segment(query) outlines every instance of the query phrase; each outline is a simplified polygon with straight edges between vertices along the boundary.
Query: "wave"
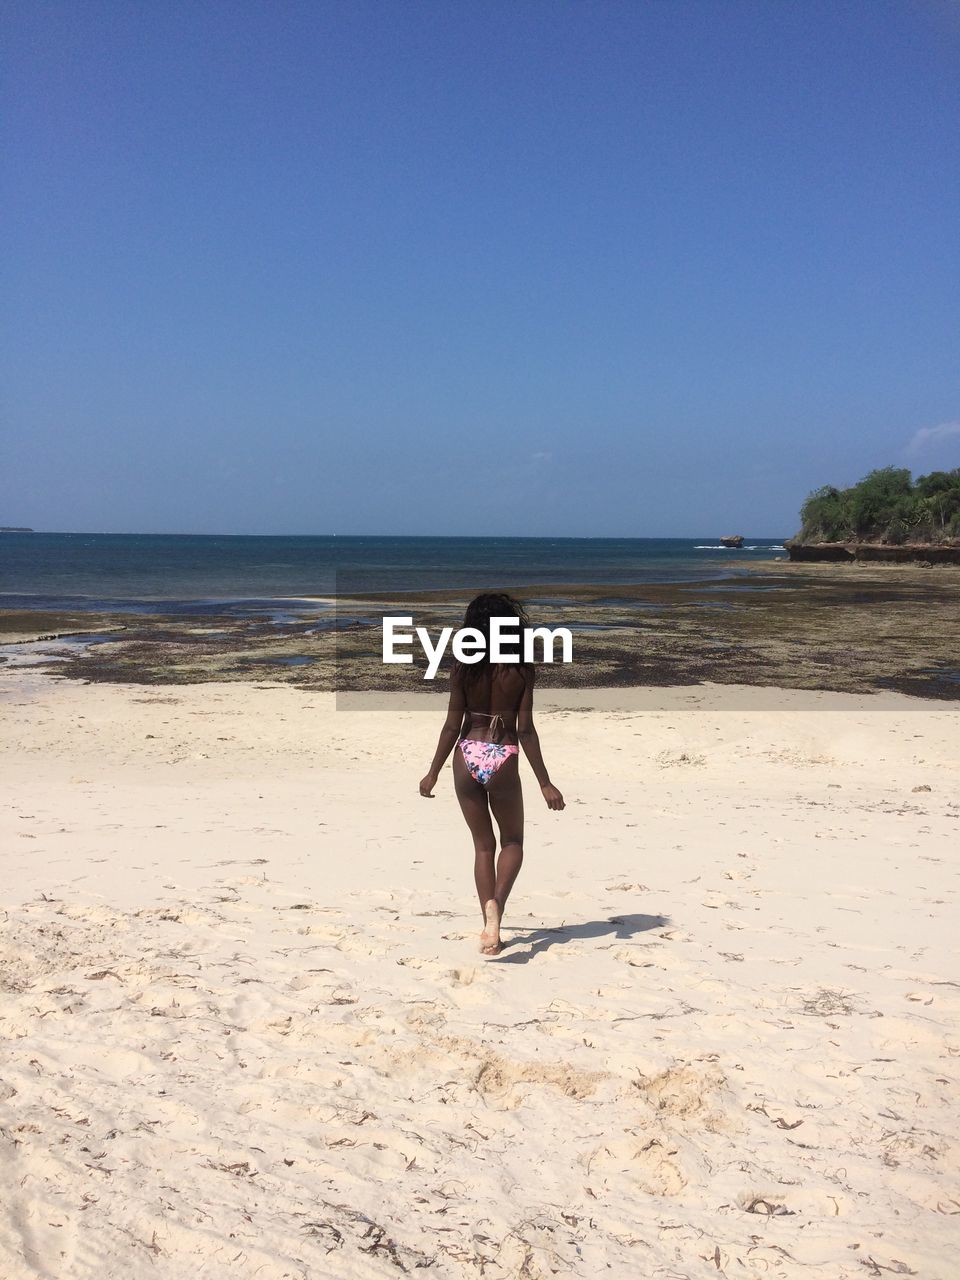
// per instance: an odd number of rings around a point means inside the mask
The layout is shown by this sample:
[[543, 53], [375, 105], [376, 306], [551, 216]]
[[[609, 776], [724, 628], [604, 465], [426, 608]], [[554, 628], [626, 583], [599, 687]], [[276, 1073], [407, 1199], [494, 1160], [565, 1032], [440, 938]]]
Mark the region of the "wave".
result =
[[693, 549], [698, 550], [733, 551], [734, 550], [753, 551], [757, 550], [770, 551], [786, 551], [786, 547], [780, 544], [767, 546], [759, 544], [751, 544], [740, 547], [730, 547], [717, 544], [696, 544]]

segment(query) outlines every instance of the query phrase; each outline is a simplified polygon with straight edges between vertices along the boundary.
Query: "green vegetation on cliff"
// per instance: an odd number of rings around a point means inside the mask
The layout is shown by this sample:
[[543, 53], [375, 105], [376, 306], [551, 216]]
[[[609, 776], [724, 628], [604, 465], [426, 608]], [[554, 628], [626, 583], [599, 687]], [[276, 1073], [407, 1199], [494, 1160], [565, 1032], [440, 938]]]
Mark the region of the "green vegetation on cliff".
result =
[[810, 494], [801, 510], [802, 527], [794, 542], [800, 544], [813, 544], [825, 542], [877, 542], [896, 546], [906, 543], [938, 544], [960, 539], [960, 468], [930, 473], [913, 481], [909, 469], [886, 467], [871, 472], [857, 484], [845, 490], [826, 485]]

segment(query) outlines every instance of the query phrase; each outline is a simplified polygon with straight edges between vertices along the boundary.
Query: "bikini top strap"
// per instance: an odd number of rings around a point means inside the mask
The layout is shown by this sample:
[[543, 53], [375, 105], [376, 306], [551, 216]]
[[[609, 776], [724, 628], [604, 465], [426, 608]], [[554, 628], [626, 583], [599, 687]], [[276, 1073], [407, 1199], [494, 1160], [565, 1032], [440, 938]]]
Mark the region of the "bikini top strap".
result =
[[490, 729], [491, 737], [497, 740], [503, 735], [505, 728], [502, 715], [499, 713], [484, 713], [467, 710], [470, 717], [477, 716], [487, 718], [490, 722]]

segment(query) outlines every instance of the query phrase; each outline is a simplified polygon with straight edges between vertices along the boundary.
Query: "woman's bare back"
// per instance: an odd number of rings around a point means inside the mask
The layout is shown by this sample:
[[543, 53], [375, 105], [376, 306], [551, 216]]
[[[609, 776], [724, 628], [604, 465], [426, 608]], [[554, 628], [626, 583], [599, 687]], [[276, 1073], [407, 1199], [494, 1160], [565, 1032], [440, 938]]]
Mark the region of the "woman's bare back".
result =
[[517, 744], [517, 717], [528, 682], [523, 667], [501, 665], [497, 667], [489, 667], [472, 680], [468, 670], [462, 676], [466, 708], [461, 736], [473, 740], [489, 740]]

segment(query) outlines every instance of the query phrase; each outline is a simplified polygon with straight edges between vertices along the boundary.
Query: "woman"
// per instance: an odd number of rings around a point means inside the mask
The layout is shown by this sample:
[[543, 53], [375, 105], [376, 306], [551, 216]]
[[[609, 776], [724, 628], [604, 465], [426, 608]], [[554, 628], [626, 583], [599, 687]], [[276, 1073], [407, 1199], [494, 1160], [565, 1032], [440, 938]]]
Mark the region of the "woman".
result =
[[[489, 593], [477, 596], [467, 607], [463, 626], [480, 631], [487, 640], [482, 660], [472, 664], [456, 663], [452, 672], [448, 710], [431, 767], [419, 786], [421, 796], [431, 798], [442, 766], [456, 745], [453, 769], [456, 794], [474, 842], [476, 886], [484, 919], [479, 951], [492, 956], [501, 952], [500, 926], [505, 905], [523, 861], [523, 801], [519, 770], [519, 746], [523, 748], [549, 809], [562, 811], [565, 802], [559, 790], [550, 783], [533, 720], [534, 667], [523, 663], [490, 663], [490, 618], [518, 618], [521, 637], [528, 621], [522, 606], [506, 594]], [[495, 863], [496, 846], [491, 811], [500, 833], [500, 854]]]

